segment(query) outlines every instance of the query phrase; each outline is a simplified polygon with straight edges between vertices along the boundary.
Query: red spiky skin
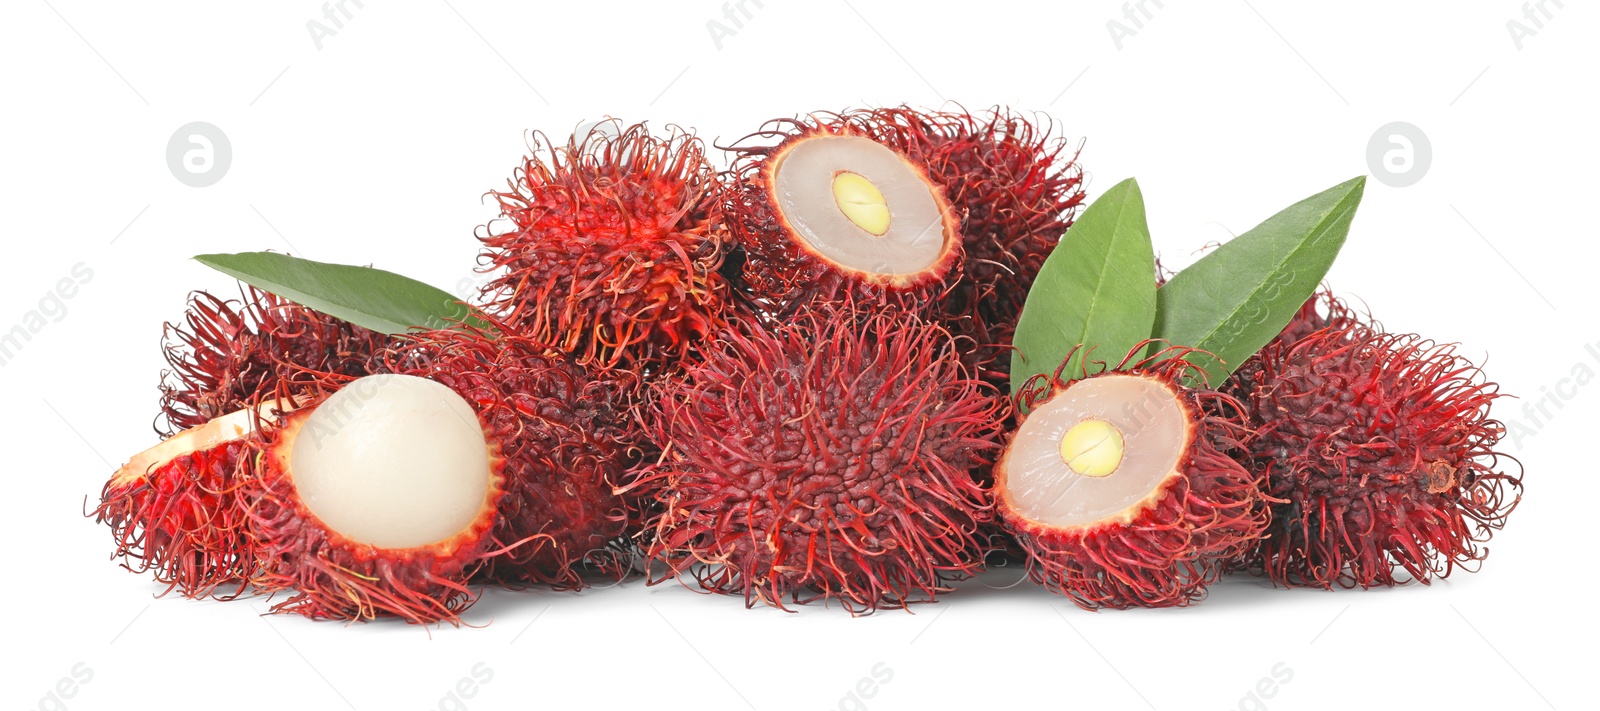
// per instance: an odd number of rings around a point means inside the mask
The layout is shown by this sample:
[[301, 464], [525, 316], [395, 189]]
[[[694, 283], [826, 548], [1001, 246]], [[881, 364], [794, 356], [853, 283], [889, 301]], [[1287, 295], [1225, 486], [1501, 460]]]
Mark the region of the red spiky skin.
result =
[[[1029, 578], [1086, 609], [1184, 606], [1203, 600], [1208, 586], [1223, 574], [1227, 561], [1251, 547], [1267, 526], [1261, 478], [1227, 454], [1247, 446], [1251, 436], [1238, 402], [1217, 391], [1182, 385], [1199, 371], [1182, 358], [1186, 349], [1170, 348], [1138, 362], [1132, 354], [1114, 369], [1080, 377], [1132, 374], [1159, 382], [1182, 407], [1190, 424], [1187, 444], [1173, 475], [1131, 509], [1083, 526], [1049, 527], [1019, 514], [1007, 495], [1008, 461], [1005, 454], [995, 466], [997, 511], [1026, 553]], [[1034, 408], [1070, 388], [1059, 369], [1053, 376], [1035, 376], [1016, 396], [1020, 412]]]
[[1435, 344], [1413, 335], [1386, 334], [1375, 326], [1338, 320], [1328, 328], [1265, 348], [1252, 362], [1243, 399], [1262, 433], [1250, 449], [1254, 467], [1269, 476], [1273, 520], [1268, 536], [1240, 564], [1286, 587], [1374, 587], [1448, 576], [1455, 567], [1476, 564], [1488, 554], [1484, 545], [1520, 500], [1521, 476], [1499, 471], [1503, 456], [1493, 450], [1505, 429], [1488, 415], [1499, 390], [1451, 346]]
[[274, 392], [286, 366], [358, 377], [371, 372], [373, 354], [387, 344], [387, 337], [251, 287], [241, 286], [241, 301], [225, 300], [202, 291], [192, 292], [183, 323], [165, 325], [162, 346], [170, 369], [163, 373], [161, 411], [156, 430], [164, 437], [198, 426], [230, 412], [251, 406]]
[[667, 138], [653, 137], [642, 123], [610, 136], [595, 131], [562, 147], [546, 147], [542, 135], [535, 134], [534, 154], [526, 159], [506, 192], [493, 193], [512, 229], [498, 235], [487, 229], [481, 234], [483, 271], [498, 274], [482, 290], [490, 312], [518, 330], [570, 353], [584, 366], [621, 367], [648, 373], [670, 368], [692, 345], [718, 326], [728, 305], [729, 286], [720, 272], [725, 240], [714, 175], [699, 139], [676, 130]]
[[747, 605], [836, 600], [853, 613], [899, 607], [946, 592], [948, 581], [973, 574], [982, 565], [978, 529], [992, 514], [987, 492], [970, 473], [992, 461], [1003, 405], [991, 387], [966, 375], [948, 333], [911, 315], [884, 311], [870, 317], [849, 309], [821, 305], [770, 331], [752, 322], [724, 334], [717, 347], [682, 378], [663, 383], [657, 411], [646, 425], [664, 453], [639, 471], [634, 487], [659, 505], [649, 525], [649, 558], [664, 563], [669, 572], [651, 583], [690, 574], [704, 591], [743, 595]]
[[1326, 329], [1335, 328], [1350, 332], [1357, 327], [1371, 323], [1371, 319], [1359, 314], [1342, 299], [1336, 296], [1328, 288], [1324, 288], [1305, 301], [1278, 335], [1258, 352], [1250, 357], [1233, 372], [1219, 389], [1240, 400], [1247, 400], [1260, 377], [1262, 365], [1261, 360], [1265, 352], [1289, 348], [1313, 334]]
[[243, 490], [259, 565], [250, 582], [260, 592], [289, 594], [288, 598], [273, 605], [271, 612], [291, 612], [313, 619], [367, 621], [394, 616], [413, 624], [459, 623], [459, 615], [476, 600], [476, 592], [466, 584], [494, 552], [489, 545], [496, 518], [495, 509], [504, 491], [500, 456], [492, 451], [490, 492], [483, 509], [470, 525], [451, 538], [431, 545], [400, 549], [380, 548], [354, 541], [324, 526], [298, 496], [289, 473], [289, 457], [294, 440], [315, 408], [313, 404], [288, 415], [265, 443], [256, 446], [252, 455], [260, 458], [260, 476], [247, 481]]
[[[292, 409], [294, 400], [272, 400], [252, 408], [236, 411], [179, 433], [130, 459], [114, 473], [103, 489], [101, 502], [90, 515], [111, 528], [116, 546], [113, 558], [122, 557], [124, 567], [135, 572], [153, 571], [157, 581], [187, 597], [215, 596], [227, 600], [242, 592], [257, 568], [252, 539], [249, 533], [243, 492], [256, 473], [256, 462], [249, 452], [262, 441], [264, 430], [274, 427], [282, 411]], [[217, 588], [237, 582], [238, 588], [217, 595]]]
[[[768, 122], [760, 131], [728, 149], [736, 156], [724, 182], [724, 210], [729, 231], [740, 252], [729, 267], [737, 267], [737, 281], [743, 295], [760, 312], [781, 320], [814, 302], [847, 302], [881, 305], [907, 310], [924, 310], [937, 301], [959, 280], [963, 252], [959, 232], [959, 214], [950, 208], [941, 188], [923, 173], [943, 217], [946, 240], [942, 254], [926, 269], [915, 274], [882, 275], [853, 269], [826, 258], [793, 230], [777, 206], [776, 170], [785, 154], [807, 139], [832, 136], [862, 136], [879, 142], [905, 157], [915, 171], [923, 168], [904, 154], [903, 150], [847, 116], [821, 113], [798, 119], [780, 119]], [[745, 142], [751, 139], [776, 139], [776, 144], [760, 145]]]
[[627, 415], [619, 406], [632, 386], [613, 377], [587, 374], [564, 355], [501, 324], [494, 338], [469, 330], [441, 330], [410, 335], [387, 357], [395, 372], [430, 378], [454, 390], [474, 407], [501, 451], [505, 486], [490, 546], [503, 552], [487, 561], [484, 578], [515, 585], [538, 583], [566, 590], [583, 588], [586, 573], [618, 581], [631, 571], [629, 540], [639, 527], [639, 515], [617, 491], [637, 452]]
[[904, 151], [915, 162], [926, 167], [928, 175], [941, 186], [958, 216], [964, 247], [961, 278], [939, 305], [948, 329], [972, 340], [975, 346], [964, 359], [982, 375], [1002, 388], [1008, 386], [1009, 348], [1026, 295], [1051, 251], [1072, 223], [1085, 198], [1077, 148], [1072, 148], [1047, 116], [1029, 117], [998, 106], [975, 116], [964, 111], [928, 111], [899, 107], [847, 112], [853, 123], [868, 125], [884, 141]]
[[[112, 558], [122, 558], [124, 568], [137, 573], [152, 572], [156, 581], [187, 597], [206, 597], [225, 584], [245, 581], [254, 570], [254, 554], [244, 529], [247, 517], [234, 492], [250, 473], [240, 469], [250, 465], [248, 458], [240, 459], [247, 445], [241, 440], [179, 456], [141, 476], [109, 480], [103, 490], [101, 502], [91, 515], [111, 528], [117, 548]], [[231, 597], [240, 591], [235, 590], [221, 597]]]

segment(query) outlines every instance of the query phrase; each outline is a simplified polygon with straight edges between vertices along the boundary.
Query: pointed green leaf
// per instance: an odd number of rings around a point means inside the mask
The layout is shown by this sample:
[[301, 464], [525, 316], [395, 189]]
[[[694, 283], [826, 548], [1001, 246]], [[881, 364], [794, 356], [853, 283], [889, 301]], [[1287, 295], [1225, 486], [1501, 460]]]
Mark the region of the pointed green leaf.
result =
[[[1011, 365], [1011, 383], [1014, 394], [1032, 375], [1054, 373], [1077, 345], [1093, 349], [1090, 359], [1117, 363], [1141, 342], [1150, 337], [1156, 306], [1153, 255], [1142, 195], [1135, 180], [1128, 179], [1111, 188], [1084, 211], [1050, 254], [1030, 290], [1015, 333]], [[1086, 352], [1079, 350], [1066, 372], [1074, 372], [1081, 364]]]
[[1216, 357], [1195, 354], [1189, 359], [1205, 369], [1209, 383], [1219, 384], [1240, 364], [1263, 347], [1285, 327], [1299, 307], [1316, 291], [1341, 248], [1363, 194], [1365, 179], [1363, 175], [1296, 203], [1213, 251], [1172, 278], [1159, 291], [1155, 336], [1176, 345], [1198, 348]]
[[483, 329], [488, 326], [455, 296], [434, 287], [394, 273], [374, 268], [324, 263], [271, 252], [196, 255], [196, 260], [253, 286], [357, 325], [386, 334], [396, 334], [416, 330], [454, 327], [461, 321]]

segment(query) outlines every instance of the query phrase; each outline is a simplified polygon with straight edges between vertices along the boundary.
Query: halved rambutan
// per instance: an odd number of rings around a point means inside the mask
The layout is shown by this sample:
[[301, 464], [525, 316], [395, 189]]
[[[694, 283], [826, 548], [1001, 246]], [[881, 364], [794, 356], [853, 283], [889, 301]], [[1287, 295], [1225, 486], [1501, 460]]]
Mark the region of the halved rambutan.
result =
[[113, 556], [132, 572], [153, 571], [156, 581], [189, 597], [202, 597], [229, 583], [239, 583], [239, 588], [223, 598], [238, 594], [255, 571], [256, 561], [244, 506], [237, 492], [254, 476], [254, 461], [247, 453], [262, 437], [257, 423], [275, 421], [281, 409], [291, 409], [287, 403], [270, 402], [255, 409], [236, 411], [179, 433], [131, 459], [114, 474], [103, 489], [100, 503], [91, 515], [112, 529], [117, 548]]
[[250, 531], [260, 564], [251, 582], [264, 592], [293, 591], [271, 610], [288, 611], [317, 619], [369, 620], [392, 615], [413, 623], [452, 622], [477, 596], [466, 584], [493, 551], [490, 536], [504, 484], [498, 443], [468, 403], [443, 384], [412, 376], [383, 374], [354, 380], [323, 399], [288, 415], [267, 441], [254, 444], [261, 460], [259, 476], [245, 482]]
[[976, 344], [965, 360], [987, 378], [1004, 387], [1009, 369], [1009, 345], [1027, 293], [1044, 262], [1071, 224], [1085, 198], [1077, 150], [1059, 132], [1054, 121], [1041, 114], [1032, 118], [999, 106], [974, 115], [962, 110], [920, 110], [902, 106], [846, 113], [852, 124], [869, 126], [877, 137], [902, 151], [940, 185], [959, 219], [964, 251], [961, 278], [939, 305], [948, 328]]
[[[730, 231], [740, 250], [738, 284], [762, 311], [783, 317], [814, 301], [850, 300], [909, 308], [925, 306], [947, 291], [959, 277], [962, 250], [958, 216], [924, 167], [873, 134], [868, 127], [831, 113], [771, 121], [762, 130], [729, 148], [737, 156], [725, 182], [724, 207]], [[751, 139], [777, 141], [766, 145], [751, 143]]]
[[1237, 387], [1261, 434], [1248, 450], [1255, 469], [1268, 476], [1272, 521], [1267, 537], [1240, 564], [1280, 585], [1329, 588], [1386, 586], [1448, 576], [1454, 567], [1483, 561], [1491, 532], [1500, 529], [1520, 498], [1521, 475], [1506, 473], [1495, 447], [1505, 428], [1489, 416], [1490, 404], [1502, 395], [1451, 345], [1440, 345], [1413, 335], [1395, 335], [1352, 319], [1335, 318], [1321, 330], [1270, 345], [1252, 360], [1251, 370]]
[[503, 551], [486, 562], [485, 577], [508, 584], [540, 583], [567, 590], [583, 588], [585, 573], [619, 580], [631, 571], [630, 537], [639, 527], [639, 513], [616, 491], [638, 453], [624, 395], [634, 389], [621, 372], [587, 374], [563, 354], [500, 323], [493, 339], [471, 330], [440, 330], [407, 335], [385, 358], [393, 371], [428, 378], [448, 387], [470, 403], [484, 423], [490, 439], [498, 443], [505, 492], [499, 501], [499, 512], [490, 545]]
[[1199, 372], [1182, 357], [1186, 349], [1170, 348], [1138, 361], [1144, 343], [1113, 369], [1078, 373], [1079, 378], [1067, 383], [1062, 372], [1033, 378], [1015, 397], [1026, 413], [994, 469], [997, 511], [1026, 553], [1030, 578], [1087, 609], [1180, 606], [1199, 601], [1229, 559], [1250, 547], [1266, 525], [1260, 478], [1226, 454], [1246, 446], [1249, 436], [1237, 402], [1218, 392], [1181, 384]]
[[372, 356], [387, 343], [387, 337], [252, 287], [241, 285], [241, 300], [224, 300], [203, 291], [192, 292], [183, 322], [165, 325], [162, 346], [170, 369], [163, 373], [161, 411], [156, 430], [165, 436], [202, 425], [218, 417], [251, 406], [273, 393], [286, 367], [358, 377], [370, 373]]
[[706, 591], [744, 595], [747, 605], [835, 599], [852, 612], [899, 607], [944, 593], [949, 581], [975, 573], [982, 563], [978, 531], [992, 513], [987, 491], [974, 480], [972, 470], [985, 466], [996, 448], [1003, 403], [991, 387], [970, 377], [959, 362], [956, 343], [943, 329], [907, 313], [866, 314], [850, 308], [819, 305], [770, 330], [752, 321], [724, 333], [714, 348], [682, 377], [664, 382], [648, 430], [662, 450], [659, 460], [641, 468], [631, 486], [658, 505], [649, 523], [649, 558], [664, 564], [668, 572], [651, 583], [689, 575]]
[[493, 192], [511, 229], [497, 233], [492, 225], [481, 233], [483, 270], [497, 275], [482, 290], [489, 311], [520, 331], [572, 354], [583, 366], [622, 366], [644, 371], [664, 369], [720, 323], [730, 294], [721, 270], [725, 240], [714, 174], [699, 138], [675, 129], [665, 138], [653, 136], [642, 123], [611, 132], [596, 130], [569, 140], [565, 146], [548, 145], [543, 134], [534, 134], [533, 155], [525, 159], [506, 192]]

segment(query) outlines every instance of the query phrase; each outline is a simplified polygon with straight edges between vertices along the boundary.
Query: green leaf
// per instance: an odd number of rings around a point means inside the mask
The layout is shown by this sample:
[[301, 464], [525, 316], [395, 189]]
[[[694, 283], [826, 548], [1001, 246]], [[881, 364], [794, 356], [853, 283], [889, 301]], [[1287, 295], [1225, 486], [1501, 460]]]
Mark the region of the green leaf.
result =
[[196, 260], [253, 286], [357, 325], [386, 334], [398, 334], [415, 330], [457, 327], [460, 321], [481, 329], [489, 327], [455, 296], [434, 287], [394, 273], [374, 268], [324, 263], [271, 252], [197, 255]]
[[1205, 370], [1209, 383], [1220, 384], [1233, 370], [1277, 336], [1321, 283], [1344, 242], [1363, 193], [1365, 176], [1355, 178], [1294, 204], [1210, 253], [1172, 278], [1159, 291], [1155, 336], [1174, 345], [1198, 348], [1216, 357], [1193, 354], [1188, 358]]
[[1150, 338], [1156, 307], [1153, 251], [1146, 221], [1143, 198], [1136, 181], [1130, 178], [1112, 187], [1082, 213], [1049, 256], [1029, 292], [1014, 335], [1011, 368], [1012, 393], [1020, 392], [1022, 385], [1034, 375], [1054, 373], [1076, 346], [1084, 345], [1064, 372], [1076, 372], [1085, 356], [1115, 364], [1140, 343]]

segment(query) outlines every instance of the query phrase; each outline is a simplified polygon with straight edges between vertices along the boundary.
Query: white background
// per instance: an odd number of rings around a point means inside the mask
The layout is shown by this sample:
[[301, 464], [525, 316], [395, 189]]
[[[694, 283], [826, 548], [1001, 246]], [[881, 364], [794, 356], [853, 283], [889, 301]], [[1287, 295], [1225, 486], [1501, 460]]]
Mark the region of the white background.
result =
[[[1600, 386], [1562, 380], [1577, 370], [1600, 373], [1600, 329], [1593, 311], [1597, 145], [1594, 116], [1599, 19], [1592, 4], [1570, 0], [1534, 25], [1519, 2], [1168, 2], [1134, 26], [1118, 1], [980, 4], [766, 0], [735, 28], [715, 1], [544, 6], [467, 0], [368, 1], [317, 48], [306, 25], [324, 13], [316, 0], [254, 5], [18, 0], [0, 9], [0, 235], [0, 329], [10, 330], [80, 262], [94, 273], [60, 315], [0, 367], [4, 469], [6, 708], [505, 708], [924, 709], [1020, 704], [1057, 708], [1262, 709], [1378, 707], [1576, 708], [1591, 700], [1596, 480], [1593, 447]], [[178, 316], [190, 288], [231, 289], [231, 281], [186, 259], [197, 253], [276, 249], [326, 261], [375, 264], [451, 289], [474, 276], [474, 229], [495, 214], [479, 197], [508, 178], [532, 128], [559, 134], [606, 114], [695, 127], [706, 138], [735, 139], [771, 118], [821, 108], [948, 101], [1049, 111], [1084, 148], [1091, 197], [1129, 175], [1140, 178], [1159, 251], [1180, 264], [1200, 245], [1242, 231], [1289, 203], [1369, 170], [1365, 147], [1378, 126], [1404, 120], [1424, 129], [1434, 152], [1427, 175], [1407, 189], [1372, 181], [1331, 282], [1394, 328], [1458, 343], [1513, 395], [1495, 411], [1528, 431], [1505, 448], [1526, 463], [1528, 491], [1482, 571], [1433, 585], [1364, 592], [1281, 591], [1251, 578], [1229, 580], [1193, 609], [1085, 613], [1029, 584], [1001, 590], [969, 583], [939, 604], [854, 619], [834, 606], [790, 614], [640, 582], [578, 594], [490, 592], [466, 617], [476, 628], [426, 630], [390, 623], [346, 625], [258, 615], [264, 604], [153, 599], [154, 584], [109, 562], [110, 537], [81, 514], [114, 466], [152, 443], [161, 323]], [[189, 188], [168, 172], [164, 149], [177, 127], [198, 120], [221, 127], [234, 148], [230, 171], [213, 187]], [[49, 696], [80, 662], [93, 676], [70, 699]], [[493, 675], [470, 699], [451, 695], [479, 662]], [[1263, 697], [1257, 684], [1279, 665], [1293, 676]], [[1106, 23], [1115, 19], [1135, 31], [1116, 45]], [[734, 31], [717, 46], [706, 23], [715, 19]], [[1515, 19], [1531, 30], [1518, 48], [1506, 23]], [[1525, 407], [1554, 392], [1545, 416]]]

